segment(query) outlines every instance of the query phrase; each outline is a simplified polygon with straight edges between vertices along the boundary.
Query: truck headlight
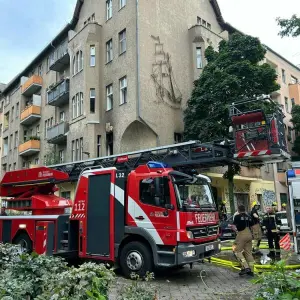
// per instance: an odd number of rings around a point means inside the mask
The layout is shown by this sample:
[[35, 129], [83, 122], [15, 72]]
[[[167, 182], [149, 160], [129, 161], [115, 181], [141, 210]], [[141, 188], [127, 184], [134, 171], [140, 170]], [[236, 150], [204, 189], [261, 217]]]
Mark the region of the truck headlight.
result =
[[195, 250], [191, 250], [183, 252], [183, 256], [186, 257], [192, 257], [196, 255], [196, 254]]
[[190, 239], [193, 239], [193, 233], [190, 231], [185, 232], [187, 233], [187, 237]]

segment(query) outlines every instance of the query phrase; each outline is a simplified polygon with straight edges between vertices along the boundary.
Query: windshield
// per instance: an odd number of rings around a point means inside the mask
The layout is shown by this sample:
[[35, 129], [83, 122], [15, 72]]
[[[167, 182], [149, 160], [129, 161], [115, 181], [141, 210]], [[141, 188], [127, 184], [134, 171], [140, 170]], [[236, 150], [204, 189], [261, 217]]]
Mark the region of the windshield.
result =
[[210, 187], [206, 181], [200, 178], [194, 177], [185, 177], [177, 175], [175, 177], [173, 174], [173, 180], [174, 186], [178, 200], [178, 204], [179, 208], [188, 211], [215, 210], [215, 205], [214, 201]]
[[277, 213], [277, 217], [281, 220], [282, 219], [287, 219], [287, 214], [285, 213]]

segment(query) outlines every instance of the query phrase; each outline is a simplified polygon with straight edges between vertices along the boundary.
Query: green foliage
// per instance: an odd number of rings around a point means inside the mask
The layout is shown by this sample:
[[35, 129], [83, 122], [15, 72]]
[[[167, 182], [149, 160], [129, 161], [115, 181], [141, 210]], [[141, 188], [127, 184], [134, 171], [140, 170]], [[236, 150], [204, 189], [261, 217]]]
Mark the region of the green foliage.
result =
[[126, 286], [125, 289], [122, 294], [119, 298], [119, 300], [155, 300], [156, 298], [156, 292], [153, 286], [148, 283], [154, 279], [154, 277], [153, 273], [148, 273], [145, 278], [144, 277], [145, 282], [142, 282], [138, 275], [132, 275], [131, 277], [133, 281], [131, 285]]
[[294, 37], [298, 37], [300, 34], [300, 18], [295, 15], [295, 14], [289, 19], [284, 19], [278, 18], [276, 19], [277, 23], [281, 28], [281, 30], [278, 34], [282, 37], [290, 37], [288, 36]]
[[60, 163], [60, 159], [58, 151], [56, 151], [52, 150], [54, 151], [49, 151], [46, 155], [45, 162], [44, 160], [44, 165], [48, 166], [58, 164]]
[[1, 266], [0, 285], [0, 300], [59, 300], [85, 300], [89, 299], [100, 300], [104, 300], [108, 299], [108, 292], [109, 284], [113, 281], [114, 277], [113, 271], [109, 270], [102, 264], [87, 263], [83, 264], [78, 268], [72, 267], [68, 267], [66, 262], [62, 258], [49, 256], [38, 255], [34, 253], [30, 254], [19, 254], [19, 248], [16, 246], [0, 244], [0, 262]]
[[300, 155], [300, 136], [298, 136], [298, 134], [300, 131], [300, 107], [299, 105], [295, 105], [292, 110], [292, 117], [291, 121], [293, 124], [293, 129], [294, 129], [296, 134], [296, 138], [294, 142], [292, 150], [299, 155]]
[[40, 296], [35, 299], [40, 300], [54, 300], [58, 299], [69, 300], [83, 300], [87, 299], [102, 300], [108, 299], [108, 290], [109, 284], [113, 281], [114, 277], [113, 271], [107, 269], [104, 264], [86, 263], [77, 268], [73, 267], [69, 268], [63, 272], [58, 273], [52, 280], [48, 280], [47, 286], [45, 286], [45, 290]]
[[[234, 102], [246, 99], [251, 99], [277, 90], [281, 87], [276, 83], [277, 75], [275, 70], [267, 64], [259, 64], [263, 59], [266, 51], [257, 38], [245, 35], [241, 35], [236, 33], [231, 36], [228, 41], [221, 41], [219, 45], [219, 52], [214, 51], [212, 47], [208, 47], [205, 53], [208, 62], [204, 69], [199, 79], [194, 82], [194, 87], [191, 97], [188, 102], [184, 117], [185, 129], [184, 133], [185, 139], [197, 139], [203, 142], [208, 142], [219, 139], [230, 138], [229, 129], [230, 124], [229, 113], [229, 106]], [[261, 107], [261, 102], [257, 104]]]
[[294, 141], [292, 149], [292, 151], [296, 153], [300, 156], [300, 136], [297, 136]]
[[289, 271], [285, 269], [285, 260], [282, 260], [274, 264], [272, 271], [267, 273], [264, 273], [257, 279], [252, 280], [253, 283], [261, 285], [258, 291], [255, 296], [255, 300], [266, 300], [270, 299], [275, 300], [295, 300], [300, 299], [300, 287], [299, 274]]

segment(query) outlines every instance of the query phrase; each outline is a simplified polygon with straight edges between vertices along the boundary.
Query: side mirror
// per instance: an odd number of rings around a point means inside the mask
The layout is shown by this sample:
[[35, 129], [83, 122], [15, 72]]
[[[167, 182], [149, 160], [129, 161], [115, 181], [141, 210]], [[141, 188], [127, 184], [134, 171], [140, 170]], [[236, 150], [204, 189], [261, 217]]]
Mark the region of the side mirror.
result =
[[166, 210], [174, 210], [175, 208], [173, 204], [166, 204], [165, 206]]

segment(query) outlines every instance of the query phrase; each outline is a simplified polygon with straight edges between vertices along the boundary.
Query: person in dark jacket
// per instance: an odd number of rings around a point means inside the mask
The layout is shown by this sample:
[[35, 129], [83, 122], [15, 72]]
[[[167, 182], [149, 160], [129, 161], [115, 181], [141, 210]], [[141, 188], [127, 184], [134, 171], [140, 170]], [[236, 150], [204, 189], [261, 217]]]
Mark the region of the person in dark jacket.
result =
[[[280, 224], [278, 218], [275, 213], [274, 207], [266, 207], [266, 212], [263, 217], [263, 229], [266, 235], [268, 240], [269, 252], [268, 256], [271, 258], [280, 258], [280, 247], [279, 242], [280, 238], [278, 226], [277, 224]], [[275, 243], [275, 247], [274, 249], [274, 245]]]
[[234, 250], [236, 256], [241, 263], [242, 269], [239, 275], [244, 275], [246, 274], [252, 276], [254, 275], [252, 269], [254, 265], [254, 259], [252, 255], [252, 234], [250, 229], [253, 225], [253, 222], [250, 216], [246, 213], [245, 206], [241, 205], [238, 208], [238, 213], [234, 215], [233, 224], [237, 228], [237, 233]]
[[251, 229], [252, 229], [253, 237], [255, 243], [253, 249], [253, 253], [257, 254], [262, 255], [262, 254], [259, 249], [262, 237], [262, 232], [260, 224], [260, 220], [258, 210], [260, 209], [260, 205], [255, 201], [253, 204], [253, 207], [251, 211], [250, 215], [254, 224]]
[[1, 216], [7, 216], [7, 214], [4, 207], [2, 207], [1, 210]]

